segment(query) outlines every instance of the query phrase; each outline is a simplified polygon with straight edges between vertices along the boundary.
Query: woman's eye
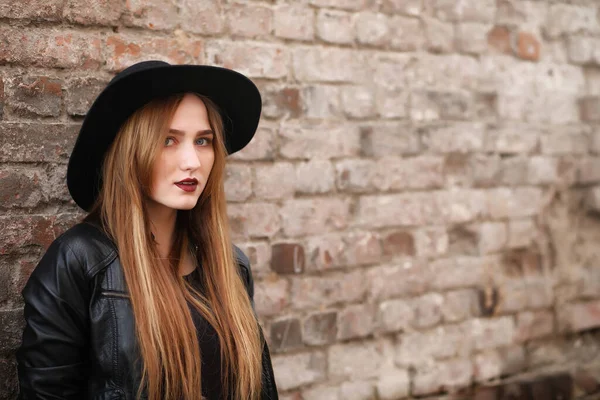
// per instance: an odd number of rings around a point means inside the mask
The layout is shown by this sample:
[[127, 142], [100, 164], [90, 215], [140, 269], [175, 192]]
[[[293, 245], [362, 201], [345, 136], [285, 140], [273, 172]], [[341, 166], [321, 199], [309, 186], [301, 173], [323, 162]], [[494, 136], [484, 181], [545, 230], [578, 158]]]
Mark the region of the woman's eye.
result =
[[196, 140], [196, 144], [202, 146], [208, 145], [209, 143], [208, 139], [204, 138], [199, 138]]
[[165, 146], [169, 146], [173, 144], [174, 143], [174, 139], [171, 137], [167, 137], [165, 140], [164, 144]]

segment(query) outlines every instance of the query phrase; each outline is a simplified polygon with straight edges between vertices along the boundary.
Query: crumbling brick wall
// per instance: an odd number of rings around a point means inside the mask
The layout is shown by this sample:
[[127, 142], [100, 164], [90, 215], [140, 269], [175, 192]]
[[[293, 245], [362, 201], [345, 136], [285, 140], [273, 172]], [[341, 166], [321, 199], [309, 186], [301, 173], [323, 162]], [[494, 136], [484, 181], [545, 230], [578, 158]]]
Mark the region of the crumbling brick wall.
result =
[[234, 237], [251, 257], [256, 278], [256, 307], [271, 347], [282, 399], [399, 399], [457, 393], [464, 398], [518, 398], [578, 397], [598, 391], [600, 338], [594, 329], [600, 327], [600, 220], [600, 194], [593, 186], [600, 182], [600, 4], [595, 0], [276, 0], [267, 1], [153, 0], [0, 0], [0, 226], [0, 399], [15, 399], [17, 390], [14, 357], [23, 323], [20, 290], [49, 242], [83, 216], [70, 200], [64, 183], [67, 158], [87, 107], [113, 74], [135, 61], [157, 58], [176, 63], [211, 63], [237, 69], [249, 75], [259, 86], [265, 103], [259, 132], [249, 147], [231, 158], [226, 183]]

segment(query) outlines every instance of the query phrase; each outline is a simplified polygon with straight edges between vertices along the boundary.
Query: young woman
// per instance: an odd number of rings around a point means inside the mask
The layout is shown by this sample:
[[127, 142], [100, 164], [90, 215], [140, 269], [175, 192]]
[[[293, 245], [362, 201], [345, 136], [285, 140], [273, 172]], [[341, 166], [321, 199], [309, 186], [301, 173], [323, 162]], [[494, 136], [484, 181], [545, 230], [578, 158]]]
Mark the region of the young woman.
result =
[[260, 117], [261, 97], [255, 85], [243, 75], [227, 69], [206, 66], [172, 65], [156, 60], [136, 64], [119, 73], [99, 95], [86, 116], [69, 161], [66, 183], [75, 202], [88, 213], [85, 219], [55, 240], [35, 269], [23, 291], [26, 324], [22, 344], [17, 354], [20, 398], [25, 399], [224, 399], [278, 399], [269, 353], [253, 310], [253, 282], [247, 257], [230, 241], [223, 185], [225, 156], [243, 148], [254, 135]]

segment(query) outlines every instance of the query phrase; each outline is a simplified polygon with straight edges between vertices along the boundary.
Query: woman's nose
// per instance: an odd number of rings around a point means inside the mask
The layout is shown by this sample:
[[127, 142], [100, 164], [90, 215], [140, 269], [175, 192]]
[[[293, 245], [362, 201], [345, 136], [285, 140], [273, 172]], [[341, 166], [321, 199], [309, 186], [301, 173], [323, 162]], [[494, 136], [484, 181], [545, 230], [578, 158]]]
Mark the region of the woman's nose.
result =
[[195, 146], [182, 146], [180, 156], [180, 161], [181, 169], [186, 170], [191, 170], [199, 168], [201, 165], [200, 159], [194, 147]]

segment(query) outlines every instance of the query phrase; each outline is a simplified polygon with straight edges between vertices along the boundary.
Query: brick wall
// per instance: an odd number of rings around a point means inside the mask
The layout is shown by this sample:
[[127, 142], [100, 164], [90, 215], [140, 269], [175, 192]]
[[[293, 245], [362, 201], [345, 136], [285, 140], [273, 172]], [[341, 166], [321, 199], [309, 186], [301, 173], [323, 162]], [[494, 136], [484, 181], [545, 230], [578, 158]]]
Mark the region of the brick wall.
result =
[[528, 398], [577, 397], [597, 391], [600, 367], [600, 295], [600, 220], [600, 87], [600, 4], [595, 0], [333, 0], [268, 1], [146, 0], [0, 0], [0, 327], [0, 400], [17, 397], [14, 356], [22, 327], [20, 290], [48, 243], [82, 216], [70, 200], [64, 182], [67, 159], [82, 119], [91, 101], [115, 72], [136, 61], [158, 57], [174, 63], [210, 63], [246, 72], [260, 87], [265, 107], [258, 135], [247, 149], [231, 158], [226, 183], [234, 237], [251, 257], [257, 282], [256, 307], [269, 340], [282, 399], [386, 400], [459, 393], [460, 398]]

